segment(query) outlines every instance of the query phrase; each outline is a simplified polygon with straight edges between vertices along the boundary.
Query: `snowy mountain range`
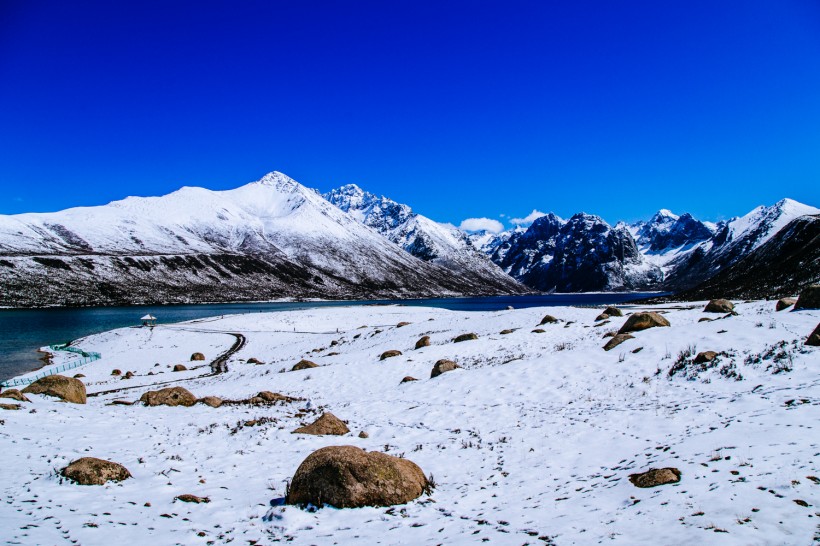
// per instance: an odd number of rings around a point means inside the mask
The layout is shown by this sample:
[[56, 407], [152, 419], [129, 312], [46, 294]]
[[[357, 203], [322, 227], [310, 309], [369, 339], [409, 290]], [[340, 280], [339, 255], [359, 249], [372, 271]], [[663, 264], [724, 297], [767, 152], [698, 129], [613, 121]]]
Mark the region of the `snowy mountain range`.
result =
[[[566, 221], [552, 213], [539, 217], [530, 225], [499, 234], [463, 232], [451, 225], [435, 222], [386, 197], [377, 196], [350, 184], [322, 195], [275, 171], [256, 181], [226, 192], [188, 186], [162, 197], [131, 197], [102, 206], [73, 208], [58, 212], [0, 216], [0, 306], [15, 306], [271, 300], [279, 298], [397, 298], [613, 290], [687, 290], [742, 261], [800, 217], [820, 214], [819, 210], [786, 198], [770, 207], [758, 207], [745, 216], [714, 224], [662, 209], [645, 223], [608, 225], [601, 217], [579, 212]], [[789, 282], [806, 283], [817, 276], [811, 266]]]

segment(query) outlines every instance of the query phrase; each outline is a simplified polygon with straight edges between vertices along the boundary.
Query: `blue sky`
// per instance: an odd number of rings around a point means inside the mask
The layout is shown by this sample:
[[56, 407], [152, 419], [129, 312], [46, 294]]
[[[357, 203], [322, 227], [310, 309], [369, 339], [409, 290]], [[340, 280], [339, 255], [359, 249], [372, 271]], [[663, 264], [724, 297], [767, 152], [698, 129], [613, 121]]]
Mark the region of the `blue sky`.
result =
[[820, 5], [815, 0], [619, 2], [478, 1], [464, 2], [267, 1], [263, 2], [83, 2], [4, 0], [0, 12], [0, 213], [58, 210], [70, 206], [100, 204], [129, 195], [159, 195], [189, 184], [227, 190], [276, 169], [323, 191], [349, 182], [394, 198], [435, 219], [457, 224], [468, 217], [526, 216], [533, 208], [568, 216], [579, 210], [599, 214], [610, 222], [647, 217], [662, 207], [712, 220], [739, 214], [787, 196], [820, 207]]

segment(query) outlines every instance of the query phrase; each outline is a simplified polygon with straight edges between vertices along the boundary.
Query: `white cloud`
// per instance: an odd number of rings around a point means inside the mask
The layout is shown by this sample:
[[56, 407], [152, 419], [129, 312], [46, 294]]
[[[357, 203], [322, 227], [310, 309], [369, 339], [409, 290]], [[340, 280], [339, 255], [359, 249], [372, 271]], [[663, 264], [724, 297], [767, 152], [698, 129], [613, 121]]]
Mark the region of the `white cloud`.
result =
[[468, 218], [461, 222], [460, 229], [466, 231], [487, 231], [493, 233], [498, 233], [503, 231], [504, 227], [502, 223], [496, 220], [488, 218]]
[[530, 214], [525, 217], [521, 218], [511, 218], [510, 221], [512, 224], [521, 225], [529, 225], [537, 219], [546, 215], [546, 213], [539, 211], [534, 209]]

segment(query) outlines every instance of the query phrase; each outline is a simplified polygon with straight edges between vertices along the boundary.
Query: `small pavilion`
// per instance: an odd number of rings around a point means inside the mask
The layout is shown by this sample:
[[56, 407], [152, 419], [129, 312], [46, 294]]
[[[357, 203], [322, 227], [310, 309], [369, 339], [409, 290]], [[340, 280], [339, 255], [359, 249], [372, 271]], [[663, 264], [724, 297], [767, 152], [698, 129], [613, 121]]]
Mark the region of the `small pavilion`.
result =
[[147, 314], [141, 318], [142, 324], [143, 326], [147, 326], [152, 327], [156, 326], [156, 317], [150, 314]]

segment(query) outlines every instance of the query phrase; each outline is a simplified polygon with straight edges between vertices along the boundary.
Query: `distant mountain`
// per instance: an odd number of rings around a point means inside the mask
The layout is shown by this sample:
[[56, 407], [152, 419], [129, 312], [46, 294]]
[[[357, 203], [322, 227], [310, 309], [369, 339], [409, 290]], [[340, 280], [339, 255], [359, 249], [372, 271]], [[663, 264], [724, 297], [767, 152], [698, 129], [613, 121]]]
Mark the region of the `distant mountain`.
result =
[[508, 278], [476, 275], [455, 276], [449, 268], [414, 257], [310, 190], [281, 173], [273, 172], [258, 181], [224, 192], [188, 186], [163, 197], [130, 197], [104, 206], [75, 208], [53, 213], [0, 216], [0, 306], [65, 305], [266, 300], [276, 298], [393, 298], [518, 293], [524, 288]]
[[752, 299], [775, 298], [799, 294], [806, 286], [820, 282], [820, 215], [803, 215], [792, 220], [765, 242], [731, 265], [722, 269], [713, 276], [696, 286], [675, 295], [675, 299], [700, 300], [723, 297], [728, 298], [747, 298]]
[[438, 223], [414, 212], [409, 206], [398, 203], [384, 196], [377, 196], [363, 190], [354, 184], [349, 184], [324, 194], [325, 199], [361, 223], [375, 230], [416, 258], [447, 268], [462, 279], [471, 279], [476, 283], [484, 283], [513, 291], [522, 289], [483, 253], [475, 247], [468, 235], [451, 225]]
[[647, 222], [638, 223], [633, 225], [631, 231], [641, 252], [648, 254], [650, 253], [657, 254], [667, 252], [672, 249], [678, 249], [696, 244], [710, 239], [714, 233], [714, 227], [695, 219], [688, 213], [678, 216], [663, 208]]

